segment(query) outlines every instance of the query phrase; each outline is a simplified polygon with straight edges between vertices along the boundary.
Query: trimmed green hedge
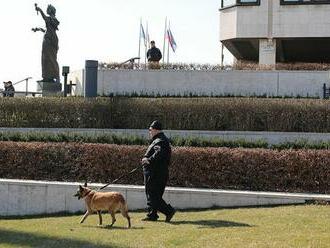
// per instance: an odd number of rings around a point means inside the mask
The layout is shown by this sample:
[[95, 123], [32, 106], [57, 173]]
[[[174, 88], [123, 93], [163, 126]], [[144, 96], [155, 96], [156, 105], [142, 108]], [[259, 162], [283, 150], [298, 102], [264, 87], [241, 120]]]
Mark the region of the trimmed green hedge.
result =
[[245, 98], [114, 98], [85, 99], [81, 98], [16, 98], [12, 99], [0, 98], [0, 127], [38, 127], [101, 128], [144, 129], [155, 119], [162, 121], [166, 129], [179, 130], [223, 130], [246, 131], [276, 131], [299, 132], [330, 132], [330, 105], [328, 100], [296, 99], [267, 99]]
[[[69, 132], [52, 133], [42, 132], [0, 132], [0, 141], [31, 142], [57, 142], [55, 143], [66, 142], [95, 143], [104, 144], [131, 145], [148, 145], [149, 140], [140, 136], [132, 135], [123, 135], [107, 133], [101, 134], [81, 134]], [[268, 144], [267, 142], [262, 140], [252, 141], [247, 141], [243, 139], [233, 140], [224, 140], [216, 137], [212, 138], [194, 137], [176, 137], [169, 138], [172, 145], [181, 147], [185, 146], [192, 147], [214, 147], [243, 148], [257, 148], [282, 149], [330, 149], [330, 142], [311, 142], [304, 140], [293, 142], [288, 142], [272, 145]]]
[[[330, 193], [330, 150], [284, 150], [280, 151], [263, 149], [253, 149], [203, 148], [178, 147], [173, 149], [173, 156], [170, 171], [170, 186], [196, 187], [265, 191], [309, 192], [314, 193]], [[124, 146], [100, 144], [54, 143], [30, 143], [0, 142], [0, 178], [7, 178], [41, 180], [70, 181], [83, 181], [107, 183], [127, 173], [137, 166], [146, 149], [146, 146]], [[143, 184], [142, 170], [136, 174], [122, 180], [120, 184]]]

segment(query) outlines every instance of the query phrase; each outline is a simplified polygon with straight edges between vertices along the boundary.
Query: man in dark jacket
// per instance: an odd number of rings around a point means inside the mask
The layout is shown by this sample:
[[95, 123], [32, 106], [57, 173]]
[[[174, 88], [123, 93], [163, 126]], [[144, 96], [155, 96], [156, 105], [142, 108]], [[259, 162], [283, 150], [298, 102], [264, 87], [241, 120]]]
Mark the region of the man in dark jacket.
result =
[[162, 54], [160, 50], [155, 46], [155, 41], [151, 41], [150, 43], [151, 47], [147, 52], [147, 57], [149, 64], [149, 69], [160, 69], [159, 61], [162, 59]]
[[156, 221], [159, 217], [157, 213], [158, 211], [162, 213], [166, 216], [166, 222], [170, 222], [170, 221], [175, 213], [175, 209], [169, 204], [164, 201], [162, 197], [164, 193], [167, 181], [168, 181], [169, 173], [168, 167], [170, 163], [171, 153], [171, 149], [169, 141], [162, 131], [162, 127], [160, 121], [154, 121], [150, 126], [149, 130], [149, 134], [152, 139], [151, 143], [146, 152], [142, 161], [143, 167], [145, 188], [148, 208], [148, 212], [147, 217], [142, 220], [152, 221]]
[[3, 97], [14, 97], [15, 89], [12, 82], [10, 81], [6, 82], [2, 82], [4, 83], [4, 88], [5, 88], [3, 93]]

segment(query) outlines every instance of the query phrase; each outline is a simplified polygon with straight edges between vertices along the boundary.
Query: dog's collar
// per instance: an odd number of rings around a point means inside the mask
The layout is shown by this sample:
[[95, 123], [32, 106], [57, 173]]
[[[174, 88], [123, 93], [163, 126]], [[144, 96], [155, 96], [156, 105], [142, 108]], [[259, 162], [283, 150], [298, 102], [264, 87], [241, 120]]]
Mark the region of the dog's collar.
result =
[[89, 191], [87, 193], [82, 196], [82, 198], [84, 198], [90, 194], [93, 190], [89, 189]]

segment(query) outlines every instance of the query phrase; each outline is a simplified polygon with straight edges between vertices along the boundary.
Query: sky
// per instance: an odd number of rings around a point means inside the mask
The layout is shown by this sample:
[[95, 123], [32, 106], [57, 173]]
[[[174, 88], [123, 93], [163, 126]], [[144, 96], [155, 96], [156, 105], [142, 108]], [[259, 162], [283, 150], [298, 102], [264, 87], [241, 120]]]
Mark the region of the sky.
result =
[[[219, 14], [220, 0], [107, 0], [0, 0], [2, 2], [0, 10], [0, 30], [1, 34], [0, 53], [0, 88], [4, 88], [1, 82], [10, 80], [16, 82], [27, 77], [32, 77], [30, 88], [36, 81], [41, 79], [41, 52], [43, 36], [41, 32], [33, 33], [30, 28], [45, 26], [40, 14], [38, 16], [34, 8], [36, 2], [45, 12], [48, 4], [54, 5], [57, 11], [56, 16], [60, 23], [58, 32], [59, 42], [58, 60], [60, 69], [64, 66], [70, 66], [71, 71], [82, 69], [86, 60], [97, 60], [101, 62], [121, 62], [138, 55], [140, 24], [141, 17], [144, 27], [148, 21], [150, 39], [156, 41], [156, 45], [162, 52], [165, 21], [166, 16], [170, 21], [172, 32], [177, 44], [176, 53], [170, 52], [170, 62], [220, 64], [221, 50], [219, 39]], [[225, 62], [230, 64], [230, 59], [225, 55]], [[21, 83], [18, 89], [26, 86]]]

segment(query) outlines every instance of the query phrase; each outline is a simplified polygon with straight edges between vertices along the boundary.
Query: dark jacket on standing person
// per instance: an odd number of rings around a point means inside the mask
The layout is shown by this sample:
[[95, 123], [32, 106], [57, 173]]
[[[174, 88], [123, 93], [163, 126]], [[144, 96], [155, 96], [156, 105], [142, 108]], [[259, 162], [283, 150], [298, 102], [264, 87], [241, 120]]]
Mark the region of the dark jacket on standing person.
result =
[[147, 53], [147, 57], [149, 62], [157, 62], [161, 60], [162, 58], [162, 54], [160, 50], [157, 47], [153, 47], [149, 49]]
[[11, 81], [7, 81], [9, 82], [4, 82], [5, 84], [4, 90], [5, 92], [3, 93], [3, 97], [14, 97], [15, 89]]
[[[163, 213], [166, 217], [166, 222], [170, 222], [175, 213], [175, 209], [171, 205], [166, 203], [162, 197], [165, 191], [165, 189], [169, 176], [169, 172], [168, 168], [170, 163], [171, 155], [171, 147], [168, 139], [164, 133], [160, 132], [153, 137], [152, 141], [144, 156], [148, 161], [150, 163], [143, 166], [144, 174], [144, 180], [146, 195], [148, 211], [147, 217], [143, 220], [156, 221], [159, 217], [157, 213], [159, 212]], [[161, 124], [155, 120], [150, 127], [157, 130], [161, 130]]]
[[144, 157], [148, 159], [150, 163], [149, 165], [144, 165], [144, 172], [149, 173], [150, 173], [152, 178], [156, 179], [158, 178], [162, 178], [166, 180], [168, 177], [168, 168], [170, 163], [171, 155], [171, 149], [170, 144], [168, 139], [163, 132], [160, 132], [160, 133], [154, 136], [151, 143], [146, 152], [144, 156]]

